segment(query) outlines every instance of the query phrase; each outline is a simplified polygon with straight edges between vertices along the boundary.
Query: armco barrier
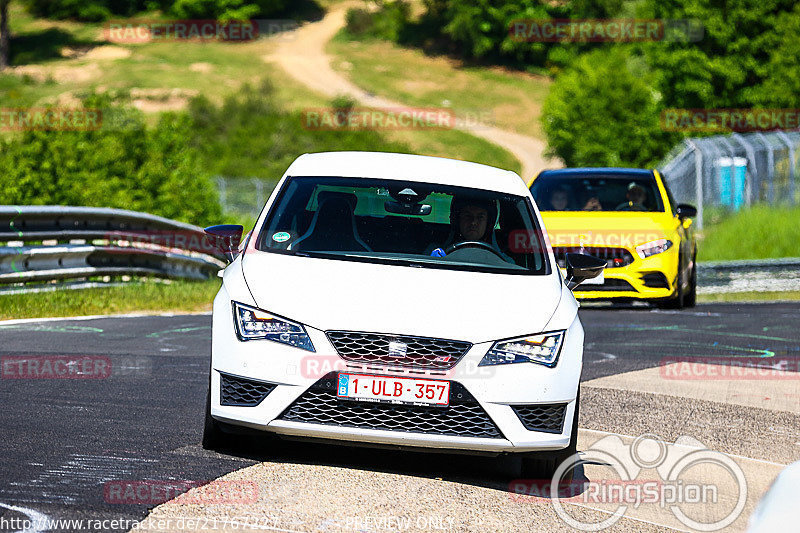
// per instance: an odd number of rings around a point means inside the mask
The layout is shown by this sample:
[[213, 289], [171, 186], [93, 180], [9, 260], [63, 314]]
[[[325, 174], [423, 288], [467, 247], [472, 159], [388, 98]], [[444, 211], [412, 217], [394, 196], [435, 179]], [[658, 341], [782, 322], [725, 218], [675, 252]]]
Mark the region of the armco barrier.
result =
[[222, 253], [206, 241], [202, 228], [149, 214], [119, 209], [57, 206], [0, 206], [0, 241], [7, 245], [0, 247], [0, 284], [73, 279], [100, 276], [149, 276], [165, 278], [206, 279], [214, 275], [224, 265]]
[[705, 294], [745, 292], [767, 292], [800, 291], [800, 258], [779, 258], [778, 259], [740, 260], [698, 263], [698, 291]]

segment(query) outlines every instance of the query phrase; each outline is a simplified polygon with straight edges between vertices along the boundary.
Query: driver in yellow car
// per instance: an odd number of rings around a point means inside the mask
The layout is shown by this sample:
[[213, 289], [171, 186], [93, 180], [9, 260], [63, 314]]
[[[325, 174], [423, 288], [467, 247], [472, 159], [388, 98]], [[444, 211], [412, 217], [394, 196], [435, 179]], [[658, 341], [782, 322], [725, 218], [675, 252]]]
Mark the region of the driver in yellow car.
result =
[[623, 210], [646, 211], [645, 203], [647, 198], [647, 192], [643, 187], [632, 181], [628, 186], [626, 197], [627, 201], [620, 204], [616, 207], [616, 210]]

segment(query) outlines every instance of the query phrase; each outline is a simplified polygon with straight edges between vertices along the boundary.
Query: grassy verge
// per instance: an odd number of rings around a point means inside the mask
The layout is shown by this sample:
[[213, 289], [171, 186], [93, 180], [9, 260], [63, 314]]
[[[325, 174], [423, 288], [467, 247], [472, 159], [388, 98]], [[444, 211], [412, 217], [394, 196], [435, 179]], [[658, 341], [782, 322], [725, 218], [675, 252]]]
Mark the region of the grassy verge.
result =
[[800, 227], [797, 223], [800, 219], [800, 208], [779, 208], [768, 206], [757, 206], [727, 217], [705, 229], [703, 238], [698, 247], [698, 262], [744, 259], [758, 259], [788, 257], [800, 257]]
[[[123, 286], [46, 292], [32, 294], [0, 295], [0, 320], [32, 318], [79, 316], [139, 312], [202, 312], [211, 310], [211, 304], [221, 284], [217, 279], [203, 282], [176, 281], [168, 284], [151, 282], [145, 283], [133, 283]], [[781, 292], [753, 292], [726, 294], [698, 295], [698, 303], [800, 301], [800, 291]]]
[[171, 283], [139, 282], [121, 286], [57, 291], [28, 294], [0, 295], [0, 319], [11, 319], [127, 313], [132, 312], [164, 312], [168, 311], [189, 312], [210, 311], [213, 299], [220, 286], [220, 280], [216, 279], [203, 282], [175, 281]]
[[736, 293], [714, 294], [699, 294], [697, 298], [699, 303], [720, 303], [729, 302], [733, 303], [764, 302], [789, 301], [800, 301], [800, 291], [772, 291], [768, 292], [750, 292]]
[[420, 50], [402, 47], [387, 41], [371, 39], [352, 41], [345, 32], [341, 32], [328, 46], [328, 52], [334, 56], [333, 68], [346, 75], [370, 92], [416, 106], [449, 107], [460, 116], [470, 113], [488, 111], [496, 126], [538, 138], [544, 139], [540, 121], [541, 105], [549, 90], [550, 80], [542, 76], [508, 71], [495, 67], [478, 67], [464, 66], [449, 58], [427, 56]]
[[[268, 61], [276, 47], [276, 40], [266, 39], [243, 43], [205, 42], [162, 42], [127, 44], [102, 43], [102, 25], [38, 20], [29, 16], [18, 1], [11, 5], [12, 50], [16, 50], [14, 72], [0, 75], [0, 99], [8, 108], [49, 105], [68, 105], [83, 94], [96, 91], [113, 91], [121, 95], [129, 94], [135, 106], [149, 113], [182, 109], [193, 95], [202, 94], [219, 104], [225, 96], [238, 92], [244, 83], [257, 84], [264, 78], [271, 80], [276, 90], [275, 97], [279, 106], [289, 110], [327, 106], [328, 98], [307, 89]], [[483, 140], [458, 131], [415, 131], [382, 132], [388, 140], [405, 143], [415, 153], [469, 160], [518, 171], [520, 163], [507, 151]], [[69, 57], [73, 50], [88, 52]]]

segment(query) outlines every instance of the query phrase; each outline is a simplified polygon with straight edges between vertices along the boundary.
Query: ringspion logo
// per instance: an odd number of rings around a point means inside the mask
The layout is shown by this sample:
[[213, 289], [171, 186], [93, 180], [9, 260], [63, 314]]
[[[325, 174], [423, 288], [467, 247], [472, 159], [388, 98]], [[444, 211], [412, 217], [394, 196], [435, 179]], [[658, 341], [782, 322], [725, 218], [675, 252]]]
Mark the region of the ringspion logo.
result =
[[[539, 480], [514, 480], [509, 486], [510, 496], [514, 501], [551, 504], [557, 515], [572, 528], [581, 531], [600, 531], [611, 527], [631, 510], [646, 506], [654, 513], [669, 515], [683, 526], [700, 531], [718, 531], [729, 527], [743, 512], [747, 499], [747, 481], [743, 471], [736, 461], [728, 455], [709, 449], [699, 441], [689, 436], [681, 436], [671, 445], [655, 435], [643, 434], [627, 445], [618, 435], [609, 435], [595, 442], [587, 449], [573, 455], [562, 462], [546, 485]], [[569, 512], [574, 509], [566, 503], [603, 508], [601, 513], [591, 515]], [[592, 468], [605, 474], [585, 473], [585, 468]], [[584, 470], [583, 479], [576, 477]], [[561, 481], [572, 477], [572, 482]]]

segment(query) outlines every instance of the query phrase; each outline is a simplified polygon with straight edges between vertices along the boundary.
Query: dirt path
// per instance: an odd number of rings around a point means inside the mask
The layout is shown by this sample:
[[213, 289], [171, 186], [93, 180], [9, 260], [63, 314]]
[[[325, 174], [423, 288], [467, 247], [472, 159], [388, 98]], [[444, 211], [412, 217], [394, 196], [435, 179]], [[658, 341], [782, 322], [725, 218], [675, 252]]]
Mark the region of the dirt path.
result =
[[[311, 89], [329, 97], [344, 95], [350, 96], [366, 106], [375, 107], [402, 107], [403, 103], [374, 95], [357, 86], [337, 72], [331, 66], [331, 57], [325, 51], [325, 46], [344, 24], [348, 4], [339, 4], [326, 14], [323, 20], [305, 25], [295, 31], [293, 37], [283, 36], [275, 53], [264, 57], [265, 60], [279, 65], [291, 76]], [[504, 148], [514, 155], [522, 163], [522, 177], [527, 180], [543, 169], [563, 166], [561, 162], [543, 156], [546, 145], [542, 140], [487, 125], [466, 125], [461, 129]]]

